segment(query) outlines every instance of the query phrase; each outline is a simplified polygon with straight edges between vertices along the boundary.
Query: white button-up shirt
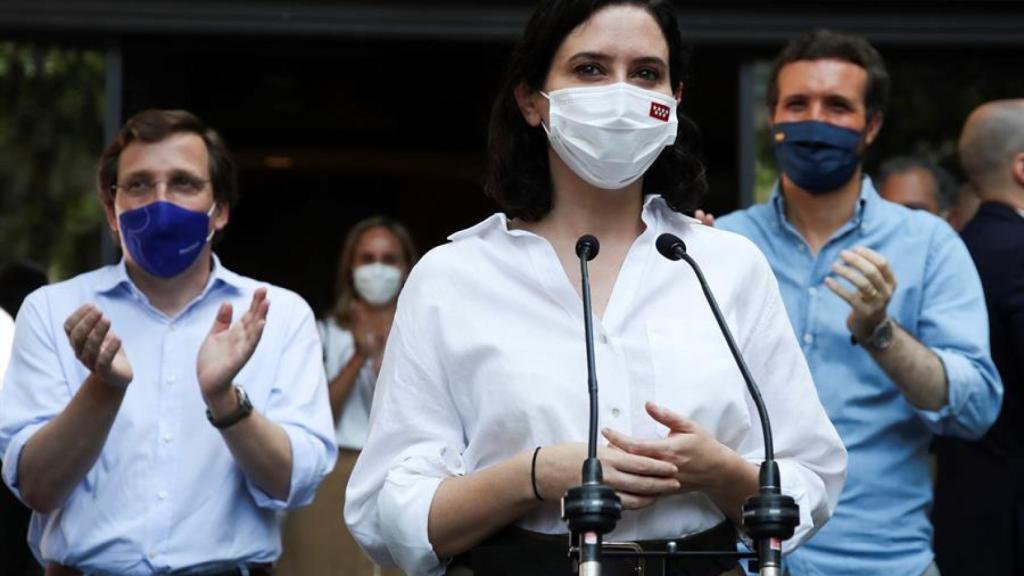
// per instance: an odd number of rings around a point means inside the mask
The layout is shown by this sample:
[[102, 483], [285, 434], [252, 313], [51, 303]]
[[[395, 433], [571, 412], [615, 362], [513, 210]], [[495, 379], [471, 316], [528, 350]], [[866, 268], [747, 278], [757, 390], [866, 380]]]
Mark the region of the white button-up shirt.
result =
[[[18, 461], [23, 448], [36, 432], [63, 411], [89, 373], [75, 357], [62, 324], [82, 303], [93, 302], [111, 321], [111, 328], [121, 339], [134, 375], [97, 461], [60, 507], [49, 514], [33, 514], [28, 540], [37, 558], [104, 574], [145, 575], [222, 561], [271, 562], [281, 553], [277, 510], [310, 503], [320, 481], [333, 466], [336, 452], [319, 340], [310, 307], [293, 292], [237, 275], [222, 267], [216, 260], [204, 292], [172, 318], [153, 307], [127, 276], [124, 261], [36, 291], [27, 297], [17, 317], [13, 355], [0, 398], [0, 451], [3, 455], [3, 479], [19, 495]], [[283, 428], [290, 441], [292, 460], [290, 492], [286, 500], [277, 500], [255, 485], [239, 468], [221, 434], [208, 422], [196, 375], [196, 356], [222, 302], [232, 302], [235, 322], [249, 307], [254, 290], [265, 285], [270, 306], [260, 343], [233, 382], [245, 389], [255, 409]]]
[[[361, 451], [366, 439], [372, 400], [377, 377], [374, 360], [370, 359], [360, 369], [351, 390], [342, 407], [341, 413], [336, 424], [336, 438], [339, 448]], [[317, 325], [324, 350], [324, 365], [328, 381], [335, 379], [355, 353], [355, 341], [351, 331], [340, 327], [333, 317], [320, 321]]]
[[[369, 436], [347, 490], [345, 518], [354, 536], [379, 564], [397, 564], [410, 574], [442, 574], [444, 569], [428, 541], [427, 522], [434, 491], [446, 477], [473, 473], [533, 447], [587, 440], [588, 402], [582, 303], [548, 241], [530, 232], [508, 229], [504, 215], [499, 214], [452, 236], [450, 244], [434, 249], [416, 266], [403, 289], [374, 398]], [[763, 441], [756, 411], [692, 270], [685, 263], [668, 261], [655, 250], [655, 238], [667, 230], [681, 237], [702, 267], [763, 395], [771, 417], [784, 492], [797, 499], [802, 521], [787, 550], [806, 539], [830, 517], [844, 482], [847, 454], [819, 401], [805, 361], [788, 320], [774, 276], [761, 253], [741, 236], [703, 226], [669, 209], [661, 197], [648, 197], [642, 216], [646, 227], [625, 258], [603, 319], [595, 319], [597, 373], [600, 386], [600, 425], [640, 438], [664, 438], [668, 430], [646, 415], [644, 403], [651, 400], [695, 421], [709, 433], [752, 463], [763, 460]], [[714, 526], [725, 517], [703, 493], [665, 495], [647, 509], [625, 512], [609, 540], [679, 538]], [[566, 533], [557, 502], [549, 502], [517, 523], [524, 529], [547, 533]]]

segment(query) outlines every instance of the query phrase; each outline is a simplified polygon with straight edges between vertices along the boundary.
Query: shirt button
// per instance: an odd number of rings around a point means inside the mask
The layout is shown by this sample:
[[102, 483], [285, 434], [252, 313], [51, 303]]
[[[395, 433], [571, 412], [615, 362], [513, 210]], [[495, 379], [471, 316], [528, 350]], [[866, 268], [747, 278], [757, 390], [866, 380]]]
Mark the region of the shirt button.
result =
[[607, 344], [609, 340], [607, 335], [603, 333], [602, 332], [599, 336], [599, 342], [603, 344]]
[[157, 494], [158, 499], [162, 500], [166, 500], [168, 496], [168, 493], [164, 490], [160, 490]]
[[806, 344], [810, 344], [813, 343], [814, 338], [812, 334], [810, 333], [805, 333], [803, 336], [803, 340]]
[[611, 409], [611, 413], [613, 417], [614, 418], [618, 418], [621, 414], [621, 413], [620, 409], [616, 407]]
[[165, 433], [162, 438], [163, 442], [165, 443], [169, 443], [171, 442], [173, 438], [172, 434], [168, 433]]
[[157, 558], [157, 557], [159, 554], [157, 551], [153, 550], [148, 553], [148, 556], [151, 560]]
[[169, 385], [174, 383], [176, 379], [176, 375], [172, 373], [166, 376], [166, 381]]
[[808, 288], [808, 294], [812, 297], [816, 296], [817, 290], [817, 288], [812, 286]]

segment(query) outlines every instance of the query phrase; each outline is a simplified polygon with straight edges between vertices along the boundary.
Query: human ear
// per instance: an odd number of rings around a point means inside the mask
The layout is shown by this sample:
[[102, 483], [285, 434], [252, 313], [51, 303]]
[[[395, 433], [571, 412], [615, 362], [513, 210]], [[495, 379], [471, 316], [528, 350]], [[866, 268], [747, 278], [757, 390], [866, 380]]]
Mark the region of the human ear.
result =
[[865, 144], [869, 147], [877, 137], [883, 125], [883, 114], [880, 112], [874, 112], [869, 118], [865, 130]]
[[228, 223], [230, 211], [229, 205], [225, 202], [217, 201], [217, 207], [213, 219], [215, 230], [220, 231], [224, 229]]
[[527, 124], [533, 127], [539, 126], [543, 119], [541, 104], [537, 101], [544, 98], [537, 91], [529, 87], [525, 82], [521, 82], [514, 88], [514, 95], [517, 104]]
[[1015, 155], [1011, 162], [1011, 171], [1013, 179], [1020, 187], [1024, 188], [1024, 151]]

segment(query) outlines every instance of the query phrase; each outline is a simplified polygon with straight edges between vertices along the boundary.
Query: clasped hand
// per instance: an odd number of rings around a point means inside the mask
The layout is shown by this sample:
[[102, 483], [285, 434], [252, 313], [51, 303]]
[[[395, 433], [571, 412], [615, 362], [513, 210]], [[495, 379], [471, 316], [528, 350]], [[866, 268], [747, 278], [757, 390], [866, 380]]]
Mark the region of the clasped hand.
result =
[[[671, 411], [649, 402], [645, 406], [652, 418], [669, 428], [669, 436], [663, 439], [639, 440], [609, 429], [603, 429], [603, 434], [610, 444], [607, 448], [598, 448], [598, 456], [602, 464], [605, 484], [616, 490], [625, 509], [639, 509], [652, 505], [660, 495], [694, 491], [714, 491], [720, 473], [730, 456], [737, 457], [734, 453], [709, 435], [693, 422]], [[544, 447], [538, 455], [536, 470], [538, 489], [544, 500], [560, 498], [567, 489], [580, 483], [581, 465], [586, 456], [586, 444], [573, 443]]]

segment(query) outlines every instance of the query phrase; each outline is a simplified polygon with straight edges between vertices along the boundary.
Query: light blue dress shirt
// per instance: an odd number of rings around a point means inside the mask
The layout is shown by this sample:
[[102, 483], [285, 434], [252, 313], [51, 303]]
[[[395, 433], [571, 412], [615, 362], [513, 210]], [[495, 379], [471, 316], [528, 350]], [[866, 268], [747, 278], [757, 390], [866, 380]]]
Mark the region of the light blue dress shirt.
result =
[[[964, 244], [946, 222], [926, 212], [911, 210], [882, 199], [866, 177], [854, 214], [815, 255], [785, 216], [784, 199], [777, 186], [771, 201], [719, 218], [716, 226], [748, 236], [766, 254], [780, 285], [787, 312], [811, 369], [820, 398], [849, 452], [848, 480], [833, 517], [818, 534], [788, 558], [788, 569], [795, 575], [855, 575], [920, 576], [932, 561], [930, 513], [932, 490], [927, 454], [933, 434], [949, 434], [966, 438], [979, 438], [997, 418], [1003, 387], [989, 355], [987, 312], [979, 277]], [[823, 283], [842, 250], [864, 245], [887, 258], [898, 283], [888, 309], [890, 316], [940, 357], [949, 381], [949, 403], [938, 411], [921, 410], [911, 406], [897, 387], [863, 348], [852, 344], [846, 322], [851, 307]]]
[[[66, 318], [82, 304], [92, 302], [102, 310], [121, 339], [134, 375], [98, 460], [60, 508], [48, 514], [34, 514], [27, 539], [39, 560], [72, 566], [87, 573], [139, 575], [225, 562], [271, 562], [280, 555], [278, 510], [310, 503], [319, 482], [334, 465], [336, 448], [317, 331], [309, 306], [295, 293], [229, 272], [214, 258], [213, 272], [202, 294], [171, 318], [153, 307], [127, 276], [125, 265], [108, 266], [35, 291], [25, 301], [17, 318], [13, 356], [0, 397], [0, 446], [4, 480], [19, 497], [18, 461], [22, 450], [33, 434], [64, 410], [89, 373], [75, 357], [63, 328]], [[208, 422], [196, 375], [196, 355], [222, 303], [231, 302], [236, 322], [249, 307], [255, 289], [266, 286], [270, 307], [264, 332], [255, 352], [233, 381], [247, 391], [255, 409], [284, 429], [290, 441], [292, 454], [291, 487], [286, 501], [274, 499], [250, 481], [235, 462], [221, 434]]]

